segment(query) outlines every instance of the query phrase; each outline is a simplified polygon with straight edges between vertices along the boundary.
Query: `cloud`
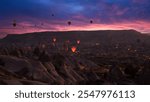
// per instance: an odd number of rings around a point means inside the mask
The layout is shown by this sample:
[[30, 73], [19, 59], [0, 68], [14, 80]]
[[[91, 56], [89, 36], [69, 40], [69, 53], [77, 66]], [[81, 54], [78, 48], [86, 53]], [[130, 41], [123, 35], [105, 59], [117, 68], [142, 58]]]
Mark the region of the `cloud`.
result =
[[[51, 29], [48, 30], [60, 30], [65, 29], [66, 25], [67, 25], [67, 21], [72, 21], [72, 22], [75, 27], [72, 26], [72, 30], [74, 28], [78, 28], [83, 29], [86, 27], [88, 28], [89, 21], [92, 20], [96, 25], [91, 27], [93, 28], [91, 29], [103, 28], [99, 25], [101, 25], [105, 27], [111, 29], [110, 26], [111, 27], [115, 29], [112, 25], [118, 24], [122, 24], [121, 27], [125, 24], [133, 23], [134, 28], [143, 32], [144, 32], [144, 29], [147, 33], [148, 29], [150, 33], [150, 31], [147, 27], [147, 26], [150, 21], [150, 4], [149, 0], [1, 0], [0, 3], [0, 11], [2, 15], [0, 17], [0, 29], [4, 28], [8, 28], [12, 27], [12, 23], [15, 19], [19, 25], [24, 26], [29, 26], [25, 28], [27, 32], [27, 28], [35, 31], [34, 25], [41, 25], [41, 23], [44, 23], [44, 29], [50, 27]], [[137, 21], [142, 21], [144, 25], [140, 29], [140, 25], [138, 25]], [[17, 29], [15, 33], [20, 32]], [[11, 30], [7, 30], [7, 32], [11, 32]], [[109, 27], [106, 27], [108, 25]], [[120, 28], [119, 25], [118, 28]], [[45, 26], [47, 25], [48, 27]], [[97, 25], [98, 27], [95, 26]]]

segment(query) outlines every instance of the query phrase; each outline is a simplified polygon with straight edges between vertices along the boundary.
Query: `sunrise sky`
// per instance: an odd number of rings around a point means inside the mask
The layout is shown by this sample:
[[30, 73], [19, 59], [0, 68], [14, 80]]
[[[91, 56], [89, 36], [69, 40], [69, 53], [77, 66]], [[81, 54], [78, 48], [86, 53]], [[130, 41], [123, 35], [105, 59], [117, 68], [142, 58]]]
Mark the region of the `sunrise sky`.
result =
[[[130, 29], [134, 29], [141, 32], [148, 33], [150, 32], [150, 0], [0, 0], [0, 37], [1, 37], [7, 34], [11, 34], [13, 33], [18, 34], [32, 32], [49, 31], [82, 30], [113, 30]], [[12, 27], [14, 22], [16, 22], [16, 27]], [[70, 21], [71, 25], [69, 26], [67, 22]], [[89, 23], [92, 19], [93, 23]]]

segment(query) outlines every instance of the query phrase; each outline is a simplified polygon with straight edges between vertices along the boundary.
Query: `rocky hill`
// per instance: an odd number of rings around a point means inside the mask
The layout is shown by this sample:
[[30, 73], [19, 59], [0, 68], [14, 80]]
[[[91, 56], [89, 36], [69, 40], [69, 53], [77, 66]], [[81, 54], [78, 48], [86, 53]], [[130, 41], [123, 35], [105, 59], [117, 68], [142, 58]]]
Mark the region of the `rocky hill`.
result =
[[91, 42], [96, 43], [94, 42], [105, 43], [109, 42], [114, 43], [118, 42], [127, 43], [134, 43], [138, 40], [136, 39], [142, 39], [140, 40], [144, 41], [146, 35], [142, 35], [141, 33], [134, 30], [105, 30], [103, 31], [77, 31], [59, 32], [46, 32], [23, 34], [19, 35], [13, 34], [7, 35], [4, 39], [0, 40], [0, 43], [7, 44], [14, 43], [18, 43], [35, 44], [41, 42], [49, 42], [51, 41], [53, 37], [55, 37], [57, 38], [57, 42], [60, 43], [64, 42], [65, 40], [69, 40], [73, 42], [79, 39], [84, 43]]
[[[59, 85], [84, 84], [104, 85], [109, 84], [150, 84], [149, 78], [150, 74], [150, 37], [147, 35], [142, 35], [141, 33], [134, 30], [122, 30], [118, 31], [81, 31], [59, 32], [45, 32], [28, 34], [16, 35], [9, 35], [3, 39], [0, 40], [0, 84], [6, 84], [10, 85], [15, 84], [28, 84], [32, 85], [45, 84]], [[77, 40], [81, 40], [81, 44], [77, 44]], [[56, 42], [52, 41], [53, 38], [56, 38]]]

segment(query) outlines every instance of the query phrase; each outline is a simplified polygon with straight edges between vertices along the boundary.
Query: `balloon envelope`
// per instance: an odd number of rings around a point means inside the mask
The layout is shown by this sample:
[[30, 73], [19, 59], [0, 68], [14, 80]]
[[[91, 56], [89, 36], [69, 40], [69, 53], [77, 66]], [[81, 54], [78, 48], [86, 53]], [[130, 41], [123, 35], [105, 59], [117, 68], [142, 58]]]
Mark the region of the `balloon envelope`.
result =
[[68, 21], [68, 25], [71, 25], [71, 21]]
[[53, 38], [53, 42], [56, 42], [57, 39], [55, 38]]
[[91, 23], [93, 23], [92, 19], [90, 22]]
[[80, 44], [80, 40], [77, 40], [77, 44]]
[[77, 48], [76, 46], [72, 46], [71, 50], [74, 54], [76, 52]]
[[16, 27], [17, 24], [15, 23], [13, 23], [13, 27]]

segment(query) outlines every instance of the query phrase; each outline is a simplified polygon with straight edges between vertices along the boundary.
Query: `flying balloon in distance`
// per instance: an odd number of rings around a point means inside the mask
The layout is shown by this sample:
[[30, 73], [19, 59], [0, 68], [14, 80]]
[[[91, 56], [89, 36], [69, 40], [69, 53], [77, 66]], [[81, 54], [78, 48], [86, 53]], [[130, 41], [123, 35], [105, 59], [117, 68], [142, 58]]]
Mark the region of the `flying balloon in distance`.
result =
[[12, 25], [14, 26], [12, 27], [16, 27], [17, 26], [16, 21], [17, 20], [14, 20]]
[[90, 20], [91, 25], [93, 22], [93, 20]]
[[53, 16], [54, 16], [54, 14], [50, 15]]
[[71, 21], [68, 21], [68, 25], [71, 25]]

